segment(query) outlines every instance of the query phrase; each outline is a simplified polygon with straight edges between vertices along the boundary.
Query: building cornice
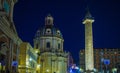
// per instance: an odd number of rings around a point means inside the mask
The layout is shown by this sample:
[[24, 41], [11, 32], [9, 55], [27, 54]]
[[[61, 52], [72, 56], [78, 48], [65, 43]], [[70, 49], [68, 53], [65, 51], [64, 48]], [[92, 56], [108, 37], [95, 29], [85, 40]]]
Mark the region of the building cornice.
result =
[[[2, 19], [0, 22], [0, 28], [2, 31], [4, 33], [11, 39], [15, 42], [19, 44], [23, 41], [18, 37], [18, 35], [13, 32], [10, 28], [11, 27], [6, 26], [3, 22], [2, 24]], [[9, 23], [5, 23], [8, 24], [9, 26]]]
[[49, 38], [52, 39], [50, 38], [55, 39], [62, 40], [64, 43], [64, 39], [60, 38], [53, 36], [55, 37], [50, 36], [52, 37], [47, 37], [43, 36], [39, 38], [47, 38], [45, 39]]

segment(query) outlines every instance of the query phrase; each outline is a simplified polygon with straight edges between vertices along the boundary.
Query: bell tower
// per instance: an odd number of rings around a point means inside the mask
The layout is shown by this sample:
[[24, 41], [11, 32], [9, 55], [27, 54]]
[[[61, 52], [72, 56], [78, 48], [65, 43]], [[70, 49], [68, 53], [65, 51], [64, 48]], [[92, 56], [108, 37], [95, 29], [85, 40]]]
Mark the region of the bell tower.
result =
[[85, 16], [85, 17], [83, 21], [83, 24], [85, 24], [85, 61], [86, 71], [91, 71], [89, 72], [93, 71], [94, 67], [94, 62], [93, 49], [93, 39], [92, 28], [92, 24], [94, 21], [94, 20], [91, 14], [90, 13], [89, 9], [88, 8]]

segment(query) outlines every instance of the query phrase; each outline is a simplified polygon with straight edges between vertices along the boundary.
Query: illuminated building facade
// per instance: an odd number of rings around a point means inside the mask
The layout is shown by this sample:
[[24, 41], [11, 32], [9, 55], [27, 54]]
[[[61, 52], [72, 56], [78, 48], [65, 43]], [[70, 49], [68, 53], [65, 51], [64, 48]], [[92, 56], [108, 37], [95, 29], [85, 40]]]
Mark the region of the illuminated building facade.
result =
[[39, 60], [40, 67], [38, 71], [36, 72], [39, 73], [66, 73], [67, 71], [68, 55], [68, 53], [64, 52], [63, 49], [63, 44], [64, 40], [62, 36], [62, 34], [59, 29], [55, 28], [53, 22], [53, 17], [50, 15], [48, 15], [45, 19], [45, 25], [44, 27], [39, 29], [36, 34], [34, 40], [34, 47], [36, 51], [39, 55], [38, 62]]
[[18, 60], [18, 56], [19, 46], [22, 41], [20, 39], [17, 34], [16, 29], [14, 25], [13, 18], [13, 12], [14, 4], [18, 1], [16, 0], [0, 0], [0, 73], [7, 73], [5, 72], [15, 73], [19, 70], [17, 68], [18, 64], [17, 66]]
[[[94, 49], [94, 68], [98, 71], [100, 72], [103, 71], [101, 72], [105, 71], [106, 67], [105, 68], [104, 60], [108, 59], [109, 61], [110, 59], [110, 64], [108, 65], [108, 69], [110, 72], [114, 72], [113, 71], [115, 67], [119, 73], [120, 71], [120, 49], [116, 48], [97, 48], [99, 49]], [[78, 54], [80, 54], [79, 58], [80, 56], [80, 68], [84, 69], [85, 71], [85, 57], [84, 59], [85, 54], [85, 50], [84, 49], [79, 51], [81, 52]]]
[[19, 57], [19, 63], [18, 70], [19, 68], [19, 73], [36, 73], [37, 63], [37, 55], [31, 45], [27, 42], [23, 42], [20, 46]]
[[93, 71], [94, 67], [94, 62], [93, 49], [93, 39], [92, 28], [92, 24], [94, 21], [94, 20], [89, 11], [90, 10], [88, 10], [85, 17], [83, 21], [83, 23], [85, 26], [85, 63], [86, 71]]
[[85, 50], [83, 49], [84, 50], [80, 50], [79, 57], [79, 61], [80, 67], [83, 71], [87, 70], [85, 68]]

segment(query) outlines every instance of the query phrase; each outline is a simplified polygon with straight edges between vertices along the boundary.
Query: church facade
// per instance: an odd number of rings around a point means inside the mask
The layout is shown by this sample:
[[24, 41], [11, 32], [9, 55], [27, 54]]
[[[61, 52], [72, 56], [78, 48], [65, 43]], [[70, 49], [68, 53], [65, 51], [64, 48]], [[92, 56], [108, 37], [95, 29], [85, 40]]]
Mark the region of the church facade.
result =
[[66, 73], [67, 71], [68, 55], [68, 53], [64, 52], [63, 47], [64, 40], [62, 36], [62, 34], [59, 29], [54, 27], [53, 18], [51, 15], [48, 15], [45, 19], [45, 26], [42, 28], [38, 29], [34, 39], [34, 48], [36, 52], [39, 56], [38, 57], [38, 64], [41, 66], [37, 69], [37, 73]]

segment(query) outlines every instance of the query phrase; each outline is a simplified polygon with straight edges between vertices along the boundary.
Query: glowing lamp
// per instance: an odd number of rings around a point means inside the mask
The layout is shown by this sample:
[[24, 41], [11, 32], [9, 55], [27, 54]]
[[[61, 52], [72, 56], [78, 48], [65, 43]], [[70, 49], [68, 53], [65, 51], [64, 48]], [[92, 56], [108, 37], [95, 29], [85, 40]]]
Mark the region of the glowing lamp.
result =
[[32, 61], [32, 58], [30, 58], [29, 61]]
[[49, 69], [47, 69], [46, 72], [49, 72]]

